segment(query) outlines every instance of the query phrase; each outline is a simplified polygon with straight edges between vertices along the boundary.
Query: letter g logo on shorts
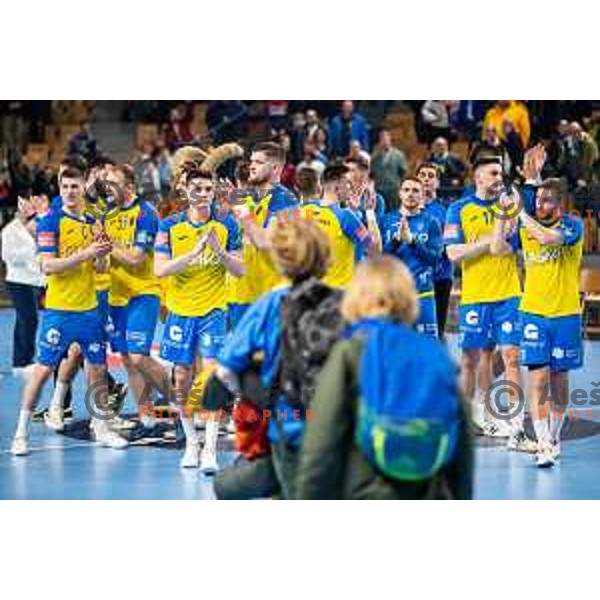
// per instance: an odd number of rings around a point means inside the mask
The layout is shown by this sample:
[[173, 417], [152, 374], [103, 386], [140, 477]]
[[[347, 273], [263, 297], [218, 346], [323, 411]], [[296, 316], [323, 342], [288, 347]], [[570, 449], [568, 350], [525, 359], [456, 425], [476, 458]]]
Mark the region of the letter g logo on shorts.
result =
[[479, 321], [479, 317], [478, 313], [474, 310], [471, 310], [466, 313], [465, 320], [468, 325], [477, 325]]
[[183, 337], [183, 333], [182, 328], [176, 325], [172, 325], [169, 330], [169, 337], [172, 341], [177, 342], [181, 342]]
[[535, 341], [539, 339], [539, 331], [538, 327], [534, 324], [527, 324], [523, 329], [525, 339]]

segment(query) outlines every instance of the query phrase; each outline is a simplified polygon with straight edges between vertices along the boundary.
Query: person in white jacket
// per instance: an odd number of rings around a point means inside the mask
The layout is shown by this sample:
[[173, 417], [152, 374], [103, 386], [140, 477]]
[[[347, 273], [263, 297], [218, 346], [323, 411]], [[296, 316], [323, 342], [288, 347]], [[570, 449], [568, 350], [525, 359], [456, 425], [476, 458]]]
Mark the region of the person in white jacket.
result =
[[44, 287], [44, 278], [36, 254], [35, 225], [36, 210], [30, 201], [19, 198], [19, 207], [14, 219], [7, 224], [1, 232], [1, 256], [6, 265], [6, 287], [16, 312], [13, 339], [13, 367], [15, 375], [23, 375], [27, 373], [27, 368], [32, 365], [35, 353], [35, 343], [38, 320], [38, 302]]

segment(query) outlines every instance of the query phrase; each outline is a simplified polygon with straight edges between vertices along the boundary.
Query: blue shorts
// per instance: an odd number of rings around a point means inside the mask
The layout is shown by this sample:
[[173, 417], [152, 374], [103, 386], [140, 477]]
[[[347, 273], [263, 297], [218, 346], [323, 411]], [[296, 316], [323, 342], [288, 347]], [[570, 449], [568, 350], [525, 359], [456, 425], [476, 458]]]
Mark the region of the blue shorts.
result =
[[495, 302], [464, 304], [460, 306], [460, 322], [459, 327], [461, 348], [465, 350], [476, 349], [488, 349], [495, 344], [499, 346], [518, 346], [521, 338], [521, 332], [518, 307], [520, 301], [518, 297]]
[[243, 316], [246, 311], [251, 305], [251, 304], [232, 303], [228, 305], [228, 328], [230, 331], [234, 329]]
[[549, 366], [551, 371], [566, 371], [580, 368], [583, 363], [583, 345], [582, 320], [580, 315], [575, 315], [559, 317], [546, 317], [521, 311], [522, 333], [520, 355], [521, 353], [521, 364], [525, 366]]
[[83, 312], [63, 311], [47, 309], [42, 314], [37, 336], [37, 347], [38, 351], [36, 362], [53, 368], [58, 365], [72, 343], [77, 343], [80, 347], [85, 360], [94, 365], [101, 365], [106, 363], [106, 348], [105, 333], [97, 309]]
[[96, 294], [98, 305], [97, 309], [103, 328], [105, 332], [105, 339], [108, 340], [109, 320], [109, 314], [108, 290], [98, 291], [97, 290]]
[[203, 358], [216, 358], [222, 347], [226, 332], [226, 315], [224, 311], [217, 309], [204, 316], [196, 317], [187, 317], [169, 313], [166, 320], [160, 350], [160, 357], [175, 364], [186, 365], [193, 365], [199, 353]]
[[118, 307], [110, 306], [110, 322], [108, 326], [110, 344], [113, 351], [122, 354], [136, 354], [149, 355], [154, 337], [154, 334], [159, 317], [160, 309], [160, 300], [158, 296], [150, 295], [141, 295], [130, 299], [126, 306]]
[[419, 295], [419, 302], [420, 310], [418, 318], [415, 325], [417, 330], [422, 333], [435, 337], [438, 337], [438, 329], [435, 298], [433, 294], [423, 297]]

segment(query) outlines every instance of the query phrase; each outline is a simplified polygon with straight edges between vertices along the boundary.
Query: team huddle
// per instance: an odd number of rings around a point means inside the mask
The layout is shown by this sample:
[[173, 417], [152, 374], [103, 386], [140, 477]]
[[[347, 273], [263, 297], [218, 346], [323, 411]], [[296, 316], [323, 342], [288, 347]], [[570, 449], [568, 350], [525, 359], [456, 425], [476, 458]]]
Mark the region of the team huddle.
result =
[[[474, 190], [449, 205], [439, 197], [440, 175], [436, 164], [424, 163], [399, 186], [399, 209], [387, 212], [370, 179], [368, 159], [360, 156], [325, 168], [322, 175], [307, 167], [297, 172], [295, 193], [280, 184], [286, 153], [275, 142], [257, 144], [224, 195], [214, 171], [191, 159], [184, 163], [175, 185], [183, 201], [175, 212], [161, 218], [154, 205], [137, 196], [133, 171], [128, 165], [106, 164], [86, 172], [67, 164], [59, 172], [60, 194], [37, 224], [37, 247], [47, 284], [45, 308], [38, 332], [36, 365], [26, 385], [12, 449], [14, 455], [29, 454], [28, 426], [45, 383], [56, 369], [73, 375], [83, 359], [94, 408], [89, 429], [96, 442], [111, 448], [126, 448], [127, 442], [111, 424], [107, 345], [121, 357], [130, 389], [140, 411], [142, 427], [153, 427], [148, 389], [155, 389], [177, 407], [186, 442], [180, 466], [216, 472], [219, 419], [207, 419], [202, 449], [192, 411], [184, 409], [194, 382], [201, 373], [225, 367], [231, 371], [251, 339], [263, 336], [276, 318], [265, 313], [258, 322], [250, 310], [266, 293], [289, 286], [289, 281], [271, 256], [275, 225], [297, 219], [313, 222], [328, 237], [330, 258], [321, 281], [341, 291], [353, 281], [356, 265], [385, 253], [404, 263], [412, 275], [420, 306], [414, 327], [421, 335], [444, 340], [455, 267], [462, 269], [459, 317], [461, 390], [471, 409], [471, 419], [477, 434], [505, 438], [509, 450], [535, 453], [538, 467], [553, 466], [560, 453], [560, 431], [568, 402], [568, 372], [583, 365], [579, 286], [583, 239], [583, 224], [561, 210], [566, 196], [559, 180], [540, 180], [546, 154], [541, 146], [530, 149], [525, 155], [519, 199], [522, 210], [514, 211], [518, 193], [495, 193], [503, 179], [502, 158], [486, 150], [474, 154], [472, 161]], [[508, 420], [498, 419], [486, 406], [486, 394], [494, 379], [494, 357], [501, 354], [506, 380], [521, 387], [521, 366], [527, 367], [529, 404], [536, 440], [525, 435], [522, 411]], [[64, 431], [64, 388], [60, 376], [45, 421], [50, 430]], [[151, 352], [162, 309], [164, 322], [158, 360]], [[522, 287], [519, 263], [522, 254], [525, 283]], [[508, 403], [517, 402], [515, 390]], [[550, 389], [548, 406], [543, 402]]]

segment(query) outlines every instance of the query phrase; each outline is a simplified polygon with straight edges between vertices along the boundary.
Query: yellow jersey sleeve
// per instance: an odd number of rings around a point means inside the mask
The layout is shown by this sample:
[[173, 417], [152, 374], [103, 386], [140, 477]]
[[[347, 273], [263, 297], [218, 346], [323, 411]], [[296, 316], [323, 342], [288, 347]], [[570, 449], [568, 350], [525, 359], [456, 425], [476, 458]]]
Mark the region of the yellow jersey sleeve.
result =
[[[60, 258], [66, 258], [90, 245], [93, 241], [92, 220], [88, 217], [76, 218], [66, 213], [61, 209], [52, 212], [38, 222], [36, 234], [38, 253]], [[95, 279], [94, 261], [90, 259], [67, 271], [51, 274], [47, 278], [46, 309], [81, 312], [96, 309], [97, 303], [94, 283]]]
[[[521, 286], [518, 273], [516, 253], [505, 256], [494, 256], [487, 254], [462, 262], [462, 284], [461, 303], [465, 304], [495, 302], [521, 296]], [[473, 196], [468, 196], [450, 205], [448, 209], [444, 234], [445, 245], [472, 243], [492, 234], [495, 222], [492, 212], [488, 208], [490, 203]], [[516, 233], [511, 237], [510, 242], [516, 251], [518, 238]]]

